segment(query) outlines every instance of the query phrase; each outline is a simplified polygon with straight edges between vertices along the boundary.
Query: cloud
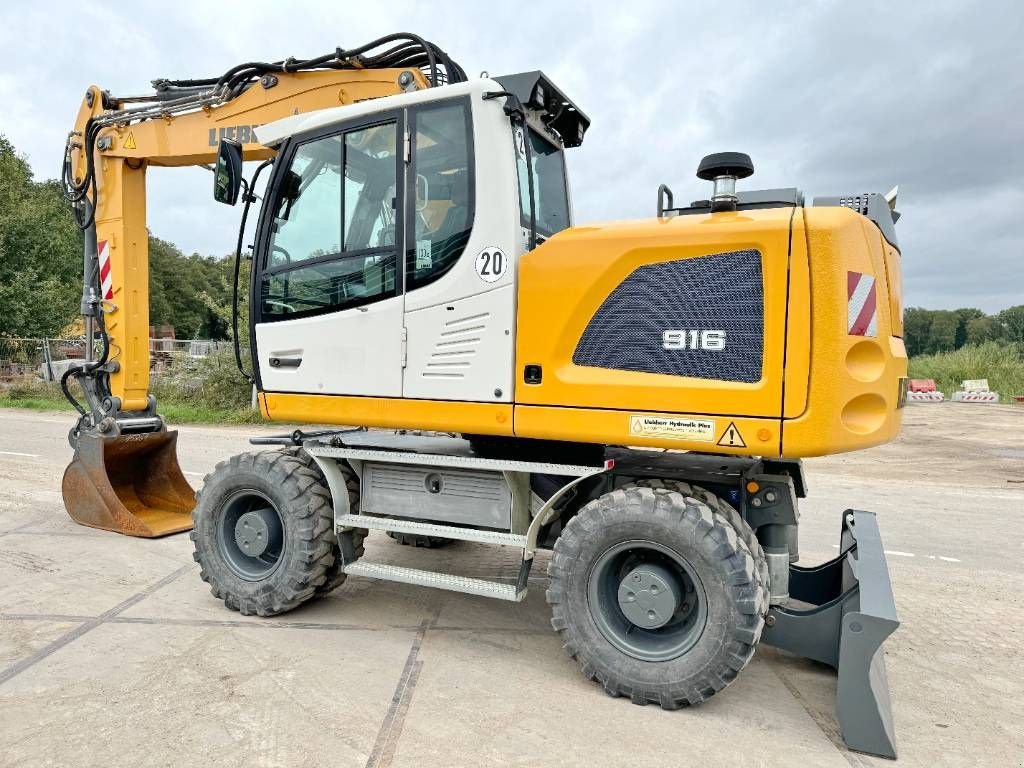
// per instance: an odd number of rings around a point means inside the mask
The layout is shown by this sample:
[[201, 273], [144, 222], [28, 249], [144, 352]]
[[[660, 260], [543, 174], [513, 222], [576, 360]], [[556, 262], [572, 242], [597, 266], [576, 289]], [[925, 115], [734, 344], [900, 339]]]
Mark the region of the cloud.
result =
[[[903, 217], [897, 227], [903, 249], [906, 304], [936, 307], [978, 306], [989, 311], [1022, 301], [1024, 153], [1020, 151], [1024, 97], [1024, 5], [995, 1], [976, 8], [954, 3], [667, 4], [663, 2], [511, 3], [482, 12], [478, 3], [448, 2], [443, 14], [423, 3], [379, 4], [303, 3], [284, 20], [280, 2], [212, 3], [183, 0], [170, 5], [118, 7], [90, 2], [8, 5], [0, 12], [0, 42], [12, 67], [0, 76], [0, 129], [27, 155], [39, 177], [56, 176], [63, 144], [86, 86], [93, 82], [120, 94], [145, 92], [153, 78], [213, 76], [240, 61], [311, 55], [399, 30], [414, 31], [446, 48], [471, 75], [544, 69], [594, 120], [583, 147], [568, 152], [576, 217], [581, 222], [652, 215], [657, 184], [668, 182], [681, 200], [708, 194], [693, 175], [700, 157], [713, 151], [742, 150], [752, 155], [757, 171], [745, 188], [799, 186], [809, 195], [886, 190], [899, 182]], [[211, 202], [209, 173], [195, 169], [154, 170], [149, 183], [149, 224], [154, 233], [190, 251], [226, 254], [234, 248], [238, 212]]]

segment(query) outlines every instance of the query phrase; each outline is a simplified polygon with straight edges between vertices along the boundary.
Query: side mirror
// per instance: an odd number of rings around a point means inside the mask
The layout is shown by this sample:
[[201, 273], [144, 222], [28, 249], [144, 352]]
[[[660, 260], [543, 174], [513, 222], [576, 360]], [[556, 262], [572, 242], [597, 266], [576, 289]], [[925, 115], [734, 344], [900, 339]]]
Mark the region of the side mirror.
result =
[[215, 169], [214, 192], [214, 199], [218, 202], [233, 206], [237, 202], [242, 182], [242, 173], [243, 165], [241, 143], [226, 139], [221, 139], [219, 144], [217, 160]]

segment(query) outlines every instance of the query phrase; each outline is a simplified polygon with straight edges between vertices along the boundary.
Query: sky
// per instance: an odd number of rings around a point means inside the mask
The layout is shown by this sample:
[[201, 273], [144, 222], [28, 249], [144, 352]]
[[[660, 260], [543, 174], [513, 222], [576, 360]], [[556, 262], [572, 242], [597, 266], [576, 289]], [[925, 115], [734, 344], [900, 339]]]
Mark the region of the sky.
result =
[[[217, 76], [239, 62], [310, 57], [400, 31], [413, 32], [443, 47], [471, 75], [543, 70], [593, 121], [582, 147], [567, 152], [577, 224], [653, 216], [658, 184], [669, 183], [679, 201], [708, 197], [708, 185], [693, 176], [701, 156], [718, 150], [750, 153], [757, 172], [739, 188], [800, 187], [807, 197], [900, 189], [898, 234], [903, 255], [905, 305], [944, 308], [975, 306], [991, 313], [1024, 300], [1024, 3], [762, 2], [529, 2], [447, 3], [241, 2], [108, 3], [7, 0], [0, 11], [0, 47], [5, 53], [0, 79], [0, 131], [26, 156], [38, 178], [57, 177], [65, 138], [89, 83], [122, 95], [148, 92], [151, 79]], [[210, 173], [197, 167], [149, 170], [148, 222], [151, 232], [189, 252], [223, 255], [233, 251], [240, 211], [213, 202]]]

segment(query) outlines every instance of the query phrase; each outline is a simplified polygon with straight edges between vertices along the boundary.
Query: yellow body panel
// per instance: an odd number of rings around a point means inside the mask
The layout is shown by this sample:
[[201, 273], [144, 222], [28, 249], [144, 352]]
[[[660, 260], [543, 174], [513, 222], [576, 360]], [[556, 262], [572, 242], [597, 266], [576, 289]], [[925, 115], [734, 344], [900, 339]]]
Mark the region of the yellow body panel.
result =
[[298, 423], [317, 423], [399, 429], [415, 429], [512, 436], [513, 406], [507, 403], [489, 403], [303, 394], [263, 392], [258, 395], [263, 416], [271, 420]]
[[[784, 208], [699, 215], [573, 229], [556, 236], [521, 260], [517, 337], [517, 372], [530, 364], [543, 366], [542, 384], [516, 383], [515, 433], [520, 436], [769, 456], [799, 457], [853, 450], [891, 440], [899, 430], [902, 412], [897, 409], [901, 377], [906, 377], [906, 355], [889, 298], [899, 274], [898, 253], [884, 241], [874, 223], [847, 208]], [[639, 265], [748, 249], [761, 251], [765, 313], [762, 381], [743, 383], [580, 366], [572, 360], [577, 341], [603, 300]], [[876, 336], [849, 335], [848, 272], [872, 275], [877, 282]], [[697, 441], [686, 431], [687, 420], [713, 422], [716, 439], [708, 440], [706, 427]], [[669, 420], [661, 435], [656, 428], [637, 435], [637, 417]], [[731, 423], [743, 439], [722, 441]], [[657, 311], [658, 296], [651, 296], [651, 311]]]
[[[907, 357], [902, 338], [893, 335], [894, 326], [901, 330], [901, 318], [894, 318], [889, 296], [893, 290], [887, 272], [899, 280], [899, 256], [884, 240], [873, 222], [845, 208], [813, 207], [804, 210], [807, 244], [810, 257], [811, 314], [808, 321], [812, 330], [811, 363], [808, 367], [809, 391], [805, 412], [783, 423], [783, 455], [796, 457], [822, 455], [859, 449], [887, 442], [899, 433], [903, 410], [897, 408], [900, 379], [907, 376]], [[847, 271], [874, 275], [877, 288], [877, 333], [876, 337], [849, 335]], [[893, 250], [887, 269], [884, 247]]]
[[[515, 395], [516, 403], [700, 414], [729, 414], [777, 418], [781, 400], [790, 220], [792, 207], [747, 212], [694, 215], [572, 228], [559, 234], [520, 259], [517, 329], [517, 371], [532, 363], [543, 367], [543, 382], [539, 385], [525, 384], [519, 375]], [[748, 249], [758, 249], [763, 255], [765, 322], [762, 380], [755, 383], [740, 383], [580, 366], [572, 362], [573, 352], [587, 325], [607, 296], [636, 268], [648, 264]], [[651, 296], [652, 307], [666, 297]]]

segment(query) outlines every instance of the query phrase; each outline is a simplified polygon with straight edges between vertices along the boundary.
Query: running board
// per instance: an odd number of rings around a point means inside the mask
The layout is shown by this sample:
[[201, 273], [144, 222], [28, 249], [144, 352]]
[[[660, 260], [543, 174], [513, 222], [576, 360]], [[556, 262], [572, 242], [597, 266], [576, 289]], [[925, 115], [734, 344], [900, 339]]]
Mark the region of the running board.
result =
[[428, 536], [447, 539], [475, 542], [520, 548], [526, 548], [528, 538], [524, 535], [428, 523], [400, 519], [347, 514], [336, 516], [336, 528], [339, 532], [346, 528], [358, 528]]
[[358, 561], [344, 566], [343, 570], [347, 574], [367, 577], [407, 584], [436, 588], [519, 603], [525, 596], [526, 592], [525, 587], [521, 589], [514, 585], [449, 574], [445, 574], [391, 565]]
[[772, 607], [766, 621], [762, 642], [834, 667], [838, 673], [836, 713], [843, 739], [851, 749], [890, 758], [896, 758], [893, 718], [882, 644], [900, 626], [877, 520], [873, 513], [846, 509], [843, 519], [839, 557], [815, 567], [790, 566], [790, 595], [807, 607]]

